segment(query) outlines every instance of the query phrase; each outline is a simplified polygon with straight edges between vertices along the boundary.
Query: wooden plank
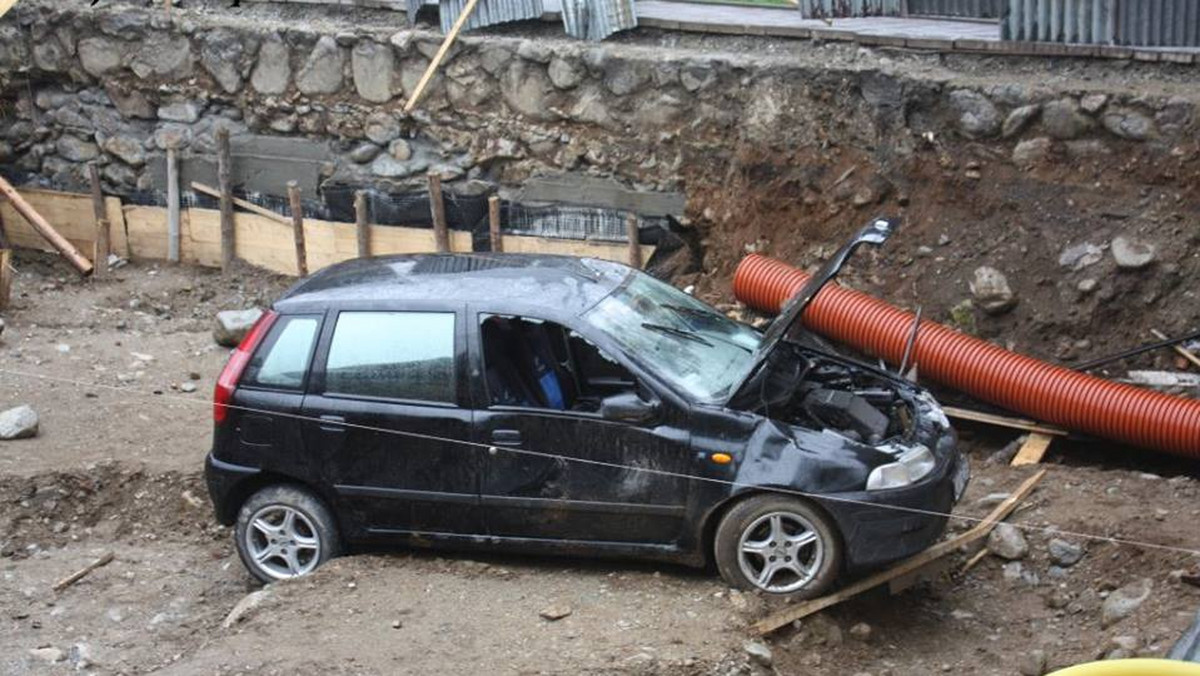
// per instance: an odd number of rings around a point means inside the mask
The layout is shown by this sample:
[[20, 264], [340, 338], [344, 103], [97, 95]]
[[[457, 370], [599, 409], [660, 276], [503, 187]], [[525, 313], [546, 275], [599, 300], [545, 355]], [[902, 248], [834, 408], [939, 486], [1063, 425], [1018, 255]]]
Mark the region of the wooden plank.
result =
[[[504, 235], [504, 251], [515, 253], [542, 253], [594, 258], [624, 263], [629, 260], [628, 245], [623, 242], [605, 242], [593, 240], [579, 240], [511, 235]], [[655, 248], [650, 245], [642, 245], [643, 260], [648, 260]]]
[[6, 310], [10, 302], [12, 283], [13, 278], [12, 274], [11, 257], [12, 253], [11, 249], [0, 249], [0, 310]]
[[450, 48], [465, 25], [478, 4], [478, 0], [468, 0], [466, 4], [425, 71], [417, 84], [404, 108], [404, 112], [408, 114], [415, 108], [426, 88], [443, 61]]
[[1054, 438], [1053, 436], [1037, 432], [1031, 432], [1011, 462], [1011, 466], [1024, 466], [1040, 463]]
[[93, 278], [102, 278], [107, 277], [109, 271], [108, 258], [110, 251], [110, 239], [109, 235], [110, 225], [106, 219], [102, 218], [97, 220], [95, 226], [96, 230], [94, 250], [94, 265]]
[[448, 228], [445, 212], [445, 206], [441, 178], [437, 172], [429, 172], [428, 179], [431, 214], [436, 245], [436, 251], [441, 253], [450, 251], [449, 245]]
[[943, 408], [946, 415], [953, 418], [988, 424], [1015, 429], [1055, 436], [1065, 436], [1069, 434], [1066, 430], [1032, 421], [1004, 416], [966, 409], [948, 406]]
[[[1200, 357], [1181, 345], [1176, 344], [1172, 346], [1175, 352], [1196, 366], [1200, 367]], [[1156, 329], [1151, 329], [1150, 333], [1160, 340], [1169, 340], [1168, 336]]]
[[126, 258], [130, 256], [123, 206], [119, 197], [111, 196], [105, 198], [105, 218], [109, 223], [110, 250]]
[[228, 128], [220, 127], [216, 133], [218, 164], [218, 183], [221, 218], [220, 222], [221, 244], [221, 268], [223, 273], [227, 274], [231, 273], [236, 251], [234, 215], [233, 215], [230, 136]]
[[[277, 213], [265, 207], [261, 207], [253, 202], [249, 202], [239, 197], [234, 197], [233, 202], [234, 206], [283, 224], [288, 225], [292, 225], [292, 219]], [[192, 190], [221, 200], [221, 191], [211, 186], [192, 181]]]
[[92, 271], [93, 267], [90, 261], [81, 253], [79, 249], [53, 227], [32, 204], [22, 197], [8, 181], [0, 176], [0, 194], [7, 198], [9, 203], [33, 228], [43, 238], [56, 250], [66, 258], [81, 275], [89, 275]]
[[301, 194], [297, 181], [288, 181], [287, 188], [291, 213], [297, 275], [301, 277], [308, 277], [308, 270]]
[[489, 212], [489, 238], [491, 251], [496, 252], [503, 252], [503, 238], [501, 226], [501, 202], [500, 197], [496, 195], [491, 195], [488, 200]]
[[368, 228], [369, 220], [367, 197], [367, 192], [360, 190], [355, 193], [356, 238], [358, 258], [365, 258], [371, 256], [370, 243], [370, 232]]
[[1046, 474], [1044, 468], [1029, 478], [1011, 495], [1001, 503], [984, 519], [971, 529], [955, 537], [937, 544], [922, 552], [898, 564], [853, 583], [832, 594], [784, 608], [751, 625], [752, 630], [759, 635], [768, 634], [807, 616], [842, 602], [852, 597], [915, 571], [951, 552], [986, 537], [998, 522], [1006, 518]]

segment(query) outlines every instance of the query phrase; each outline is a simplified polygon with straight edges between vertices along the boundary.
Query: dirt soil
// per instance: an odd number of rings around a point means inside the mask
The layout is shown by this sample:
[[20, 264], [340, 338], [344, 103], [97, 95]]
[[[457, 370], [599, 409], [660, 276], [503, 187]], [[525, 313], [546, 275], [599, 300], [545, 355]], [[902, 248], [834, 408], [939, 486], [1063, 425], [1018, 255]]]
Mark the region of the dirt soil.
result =
[[[0, 338], [0, 410], [29, 402], [41, 415], [41, 434], [33, 439], [0, 443], [0, 673], [387, 673], [508, 673], [735, 674], [1014, 674], [1039, 649], [1053, 668], [1105, 655], [1117, 636], [1135, 654], [1162, 656], [1187, 627], [1200, 601], [1200, 589], [1180, 582], [1180, 572], [1200, 566], [1198, 555], [1061, 534], [1087, 551], [1078, 565], [1052, 569], [1046, 547], [1054, 529], [1200, 550], [1193, 519], [1200, 517], [1200, 467], [1151, 460], [1142, 453], [1068, 444], [1056, 447], [1045, 480], [1011, 521], [1028, 529], [1029, 555], [1016, 566], [990, 556], [964, 574], [965, 553], [948, 558], [949, 568], [893, 597], [880, 589], [785, 629], [766, 640], [774, 660], [769, 668], [747, 656], [748, 624], [772, 609], [763, 599], [727, 589], [713, 572], [631, 562], [416, 552], [366, 552], [335, 561], [307, 579], [260, 588], [240, 566], [228, 530], [213, 523], [200, 471], [210, 432], [209, 392], [226, 355], [209, 336], [214, 311], [265, 303], [290, 281], [251, 271], [228, 281], [211, 271], [137, 263], [122, 268], [107, 282], [82, 282], [51, 257], [23, 253], [17, 260], [16, 300]], [[964, 427], [963, 438], [976, 472], [959, 514], [979, 517], [1034, 470], [1010, 468], [1001, 458], [1013, 435]], [[1150, 597], [1127, 618], [1103, 628], [1100, 607], [1111, 591], [1142, 579], [1151, 580]], [[116, 560], [57, 594], [52, 585], [108, 551]], [[248, 610], [227, 627], [222, 623], [238, 603]], [[570, 613], [555, 622], [540, 616], [551, 609]]]

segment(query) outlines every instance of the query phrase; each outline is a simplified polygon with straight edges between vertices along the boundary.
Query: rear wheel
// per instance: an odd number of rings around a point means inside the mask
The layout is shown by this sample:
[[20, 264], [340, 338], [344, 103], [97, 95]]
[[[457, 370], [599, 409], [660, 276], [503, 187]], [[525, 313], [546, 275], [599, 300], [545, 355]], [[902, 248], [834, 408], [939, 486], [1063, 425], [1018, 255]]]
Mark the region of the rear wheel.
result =
[[331, 513], [321, 500], [306, 489], [291, 485], [276, 485], [261, 489], [249, 498], [240, 509], [235, 532], [236, 546], [243, 563], [256, 578], [267, 583], [309, 574], [324, 562], [340, 554], [340, 543], [335, 521]]
[[718, 526], [714, 543], [716, 563], [719, 571], [728, 584], [739, 589], [760, 590], [767, 594], [796, 598], [812, 598], [828, 590], [836, 580], [840, 570], [842, 558], [842, 544], [835, 527], [823, 513], [808, 502], [783, 496], [763, 495], [750, 498], [734, 506], [723, 518]]

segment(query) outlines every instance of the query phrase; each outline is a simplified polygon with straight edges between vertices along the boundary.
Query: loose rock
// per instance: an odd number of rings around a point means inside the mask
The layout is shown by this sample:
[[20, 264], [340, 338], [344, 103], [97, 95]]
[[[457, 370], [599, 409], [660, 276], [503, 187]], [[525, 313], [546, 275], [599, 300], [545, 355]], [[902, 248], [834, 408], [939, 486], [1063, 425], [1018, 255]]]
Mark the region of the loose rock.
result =
[[216, 317], [216, 324], [213, 331], [214, 340], [219, 345], [226, 347], [236, 347], [259, 319], [263, 315], [262, 310], [254, 308], [246, 310], [224, 311], [218, 313]]
[[747, 641], [744, 645], [744, 650], [750, 658], [759, 664], [765, 667], [770, 667], [773, 662], [773, 657], [771, 649], [764, 643], [757, 641]]
[[1110, 594], [1104, 601], [1101, 608], [1101, 627], [1107, 628], [1133, 614], [1149, 597], [1153, 587], [1153, 582], [1148, 577], [1120, 588]]
[[1082, 559], [1084, 552], [1081, 546], [1059, 538], [1055, 538], [1049, 541], [1048, 549], [1050, 557], [1053, 562], [1059, 566], [1066, 568], [1074, 565]]
[[973, 280], [968, 284], [977, 304], [987, 313], [991, 315], [1001, 315], [1012, 309], [1017, 303], [1017, 298], [1011, 289], [1004, 274], [994, 268], [987, 266], [981, 266], [975, 270]]
[[1001, 522], [989, 535], [987, 541], [987, 548], [994, 554], [1008, 560], [1018, 560], [1024, 558], [1028, 552], [1028, 544], [1022, 532], [1011, 524]]
[[957, 90], [950, 95], [951, 102], [959, 112], [959, 127], [964, 134], [972, 138], [981, 138], [995, 135], [1001, 129], [1001, 120], [1000, 115], [994, 104], [988, 98], [977, 92], [969, 90]]
[[1111, 250], [1113, 257], [1120, 269], [1135, 270], [1146, 267], [1154, 261], [1156, 256], [1156, 247], [1152, 244], [1126, 236], [1118, 236], [1112, 240]]
[[0, 413], [0, 440], [13, 440], [37, 436], [39, 429], [39, 418], [33, 408], [27, 405], [22, 405]]
[[1018, 671], [1023, 676], [1042, 676], [1046, 673], [1047, 660], [1045, 652], [1039, 649], [1034, 649], [1023, 655], [1018, 665]]
[[552, 605], [540, 611], [539, 616], [548, 621], [557, 621], [565, 618], [571, 615], [573, 611], [569, 606], [561, 605]]
[[272, 592], [266, 589], [262, 589], [251, 593], [242, 598], [233, 608], [222, 622], [222, 627], [227, 629], [246, 619], [265, 602], [270, 599]]

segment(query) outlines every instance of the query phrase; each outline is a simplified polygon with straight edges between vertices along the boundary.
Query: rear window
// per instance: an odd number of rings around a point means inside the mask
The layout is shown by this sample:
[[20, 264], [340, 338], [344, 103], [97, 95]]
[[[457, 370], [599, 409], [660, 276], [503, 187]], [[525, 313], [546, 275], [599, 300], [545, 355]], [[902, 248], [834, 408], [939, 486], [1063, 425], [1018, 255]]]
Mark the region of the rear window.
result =
[[454, 354], [455, 315], [451, 313], [407, 312], [341, 312], [338, 318], [330, 347], [326, 368], [326, 393], [445, 403], [455, 403]]
[[242, 383], [246, 385], [275, 389], [296, 390], [302, 389], [309, 365], [320, 322], [320, 316], [283, 316], [275, 323], [270, 334], [248, 364]]

